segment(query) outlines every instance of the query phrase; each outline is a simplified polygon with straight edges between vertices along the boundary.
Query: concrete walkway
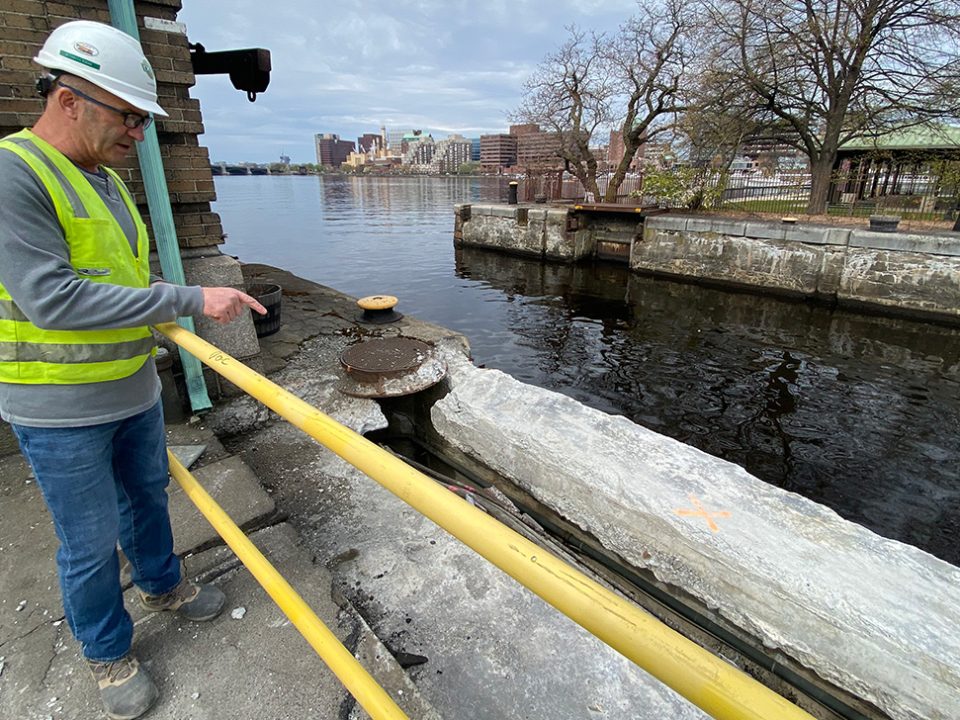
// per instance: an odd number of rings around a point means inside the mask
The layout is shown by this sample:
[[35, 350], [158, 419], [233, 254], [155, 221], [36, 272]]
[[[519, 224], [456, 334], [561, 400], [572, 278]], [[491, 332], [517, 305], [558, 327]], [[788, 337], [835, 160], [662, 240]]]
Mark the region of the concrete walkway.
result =
[[[134, 649], [161, 689], [161, 700], [148, 716], [157, 720], [356, 718], [367, 717], [269, 597], [229, 551], [175, 483], [170, 490], [177, 553], [184, 555], [187, 574], [221, 586], [229, 599], [224, 615], [210, 623], [187, 623], [170, 614], [143, 613], [129, 589], [125, 595], [136, 624]], [[0, 459], [0, 584], [4, 589], [0, 607], [0, 717], [21, 720], [67, 719], [84, 720], [103, 717], [96, 690], [64, 621], [54, 559], [57, 543], [50, 521], [28, 466], [18, 454]], [[330, 573], [304, 549], [295, 531], [276, 516], [274, 503], [246, 464], [226, 453], [211, 431], [198, 424], [169, 427], [168, 445], [207, 445], [195, 476], [239, 525], [249, 528], [249, 537], [411, 717], [438, 717], [422, 699], [415, 686], [349, 603], [332, 599]]]

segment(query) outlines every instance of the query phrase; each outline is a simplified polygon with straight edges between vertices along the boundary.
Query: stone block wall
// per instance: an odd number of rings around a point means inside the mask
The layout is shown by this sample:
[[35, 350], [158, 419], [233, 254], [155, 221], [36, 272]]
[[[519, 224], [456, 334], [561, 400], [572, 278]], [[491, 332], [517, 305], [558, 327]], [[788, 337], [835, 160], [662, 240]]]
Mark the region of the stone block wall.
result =
[[[216, 196], [207, 148], [200, 145], [198, 136], [204, 132], [199, 101], [190, 97], [190, 89], [195, 83], [186, 35], [146, 27], [146, 17], [175, 22], [183, 0], [137, 0], [136, 6], [141, 43], [157, 75], [159, 103], [170, 116], [156, 119], [156, 127], [180, 249], [188, 249], [194, 257], [209, 257], [211, 267], [203, 270], [194, 260], [191, 275], [203, 279], [204, 284], [243, 286], [238, 263], [218, 251], [225, 237], [220, 218], [210, 207]], [[43, 111], [43, 102], [34, 89], [40, 70], [32, 60], [50, 32], [65, 21], [83, 19], [110, 23], [107, 0], [65, 0], [61, 3], [43, 0], [4, 0], [0, 5], [0, 137], [32, 125]], [[260, 353], [251, 318], [234, 322], [228, 332], [218, 332], [214, 341], [235, 358], [252, 359]], [[151, 234], [151, 249], [156, 251], [143, 182], [135, 153], [115, 168], [132, 192]], [[219, 396], [221, 388], [220, 378], [207, 375], [210, 397]], [[5, 426], [0, 427], [0, 455], [8, 447], [3, 436], [10, 433]], [[211, 325], [200, 323], [201, 336]]]
[[811, 297], [892, 314], [960, 323], [960, 233], [929, 235], [872, 232], [827, 226], [750, 222], [705, 216], [655, 215], [641, 220], [629, 213], [583, 214], [567, 208], [526, 208], [522, 206], [468, 204], [455, 206], [455, 243], [567, 262], [595, 256], [599, 242], [614, 241], [628, 247], [631, 270], [798, 297]]
[[825, 298], [843, 304], [893, 313], [953, 322], [960, 320], [960, 236], [953, 234], [923, 235], [903, 233], [883, 233], [822, 226], [799, 226], [665, 215], [647, 219], [642, 236], [633, 245], [629, 267], [634, 270], [696, 279], [787, 294]]
[[806, 228], [791, 228], [792, 237], [787, 237], [781, 227], [753, 222], [747, 235], [745, 222], [699, 218], [656, 216], [645, 221], [642, 235], [633, 244], [630, 259], [630, 269], [649, 273], [664, 274], [736, 286], [765, 289], [788, 295], [811, 296], [832, 299], [836, 292], [846, 246], [828, 243], [824, 230], [816, 237]]
[[534, 206], [464, 204], [455, 206], [455, 221], [454, 236], [457, 243], [469, 246], [488, 247], [515, 254], [567, 262], [590, 256], [593, 252], [590, 235], [576, 230], [569, 222], [569, 210]]

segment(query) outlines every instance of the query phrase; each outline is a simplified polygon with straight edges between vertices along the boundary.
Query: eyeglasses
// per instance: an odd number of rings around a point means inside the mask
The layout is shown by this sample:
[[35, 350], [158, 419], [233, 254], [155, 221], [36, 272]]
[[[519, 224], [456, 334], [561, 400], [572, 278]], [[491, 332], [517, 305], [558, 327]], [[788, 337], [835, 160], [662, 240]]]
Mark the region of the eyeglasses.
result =
[[150, 126], [154, 118], [150, 115], [144, 115], [137, 113], [119, 109], [90, 96], [69, 85], [60, 82], [59, 85], [69, 90], [78, 96], [94, 104], [109, 110], [122, 116], [124, 126], [130, 129], [141, 128], [145, 130]]

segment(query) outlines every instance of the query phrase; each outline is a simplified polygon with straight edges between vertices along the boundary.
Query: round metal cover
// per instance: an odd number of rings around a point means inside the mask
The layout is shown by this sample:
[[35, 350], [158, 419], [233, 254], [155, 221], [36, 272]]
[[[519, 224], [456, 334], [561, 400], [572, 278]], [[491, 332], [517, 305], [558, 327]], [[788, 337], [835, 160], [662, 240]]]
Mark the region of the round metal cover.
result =
[[346, 375], [338, 388], [346, 394], [363, 397], [389, 397], [411, 394], [427, 388], [440, 381], [446, 375], [446, 364], [435, 354], [430, 344], [410, 338], [396, 337], [366, 341], [347, 348], [339, 357]]
[[356, 344], [346, 349], [340, 356], [341, 363], [349, 373], [362, 373], [381, 376], [386, 375], [394, 375], [412, 370], [422, 364], [430, 351], [430, 347], [427, 343], [410, 338], [396, 337], [372, 340]]

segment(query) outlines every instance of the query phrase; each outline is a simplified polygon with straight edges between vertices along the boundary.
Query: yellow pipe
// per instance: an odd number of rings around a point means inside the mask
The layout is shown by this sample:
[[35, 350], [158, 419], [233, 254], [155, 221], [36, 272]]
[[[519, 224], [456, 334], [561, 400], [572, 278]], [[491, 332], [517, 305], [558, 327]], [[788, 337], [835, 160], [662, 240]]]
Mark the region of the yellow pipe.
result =
[[408, 720], [408, 716], [401, 710], [358, 661], [322, 622], [302, 598], [277, 571], [173, 454], [168, 449], [168, 455], [171, 473], [188, 496], [279, 607], [373, 720]]
[[718, 720], [813, 720], [810, 715], [722, 659], [715, 656], [604, 587], [442, 487], [381, 448], [178, 325], [166, 322], [156, 329], [346, 460], [613, 648]]

